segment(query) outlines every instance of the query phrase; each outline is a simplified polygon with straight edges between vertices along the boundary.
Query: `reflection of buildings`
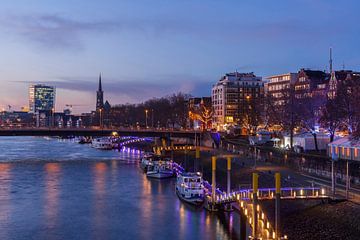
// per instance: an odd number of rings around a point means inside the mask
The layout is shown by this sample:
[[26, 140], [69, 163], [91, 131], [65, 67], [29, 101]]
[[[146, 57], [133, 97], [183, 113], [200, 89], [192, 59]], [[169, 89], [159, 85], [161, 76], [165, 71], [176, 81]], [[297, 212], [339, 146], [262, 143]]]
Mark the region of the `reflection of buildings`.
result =
[[60, 187], [61, 169], [61, 165], [57, 163], [47, 163], [45, 166], [46, 175], [45, 178], [45, 196], [44, 213], [45, 211], [47, 221], [46, 222], [49, 227], [53, 227], [56, 226], [59, 207], [59, 193]]
[[261, 77], [257, 77], [254, 73], [241, 73], [235, 72], [226, 74], [212, 87], [212, 99], [213, 113], [212, 124], [214, 128], [223, 129], [231, 125], [236, 125], [240, 122], [243, 115], [248, 110], [247, 101], [256, 101], [264, 97], [264, 83]]

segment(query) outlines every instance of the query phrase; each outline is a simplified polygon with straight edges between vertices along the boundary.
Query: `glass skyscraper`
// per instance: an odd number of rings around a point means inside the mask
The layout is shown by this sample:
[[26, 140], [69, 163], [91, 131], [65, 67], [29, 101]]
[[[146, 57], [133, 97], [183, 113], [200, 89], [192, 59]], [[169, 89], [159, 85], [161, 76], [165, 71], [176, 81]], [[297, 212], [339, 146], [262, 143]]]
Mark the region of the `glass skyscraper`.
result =
[[55, 88], [54, 86], [50, 86], [39, 84], [34, 84], [29, 87], [29, 108], [30, 112], [37, 113], [35, 112], [42, 111], [51, 111], [54, 109], [55, 103]]

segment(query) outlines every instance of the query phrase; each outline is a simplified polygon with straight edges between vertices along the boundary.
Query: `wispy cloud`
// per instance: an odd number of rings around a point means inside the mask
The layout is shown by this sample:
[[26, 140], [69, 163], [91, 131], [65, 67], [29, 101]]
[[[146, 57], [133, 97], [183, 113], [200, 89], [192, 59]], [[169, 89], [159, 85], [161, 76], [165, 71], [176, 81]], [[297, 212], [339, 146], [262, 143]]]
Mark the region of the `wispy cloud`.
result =
[[[123, 78], [127, 80], [111, 79], [103, 79], [103, 89], [106, 95], [108, 96], [116, 102], [125, 99], [130, 102], [141, 102], [154, 97], [160, 97], [179, 92], [188, 93], [195, 95], [200, 94], [210, 95], [209, 89], [211, 88], [211, 83], [207, 82], [204, 78], [190, 75], [168, 75], [166, 76], [151, 76], [144, 78]], [[49, 81], [36, 82], [56, 86], [56, 88], [74, 91], [83, 92], [95, 93], [98, 87], [97, 82], [94, 78], [78, 77], [62, 77]], [[17, 82], [29, 84], [31, 82], [25, 81], [17, 81]], [[207, 92], [203, 92], [205, 88]]]
[[216, 21], [212, 19], [202, 20], [204, 19], [188, 19], [183, 17], [159, 16], [146, 17], [134, 16], [130, 17], [122, 16], [109, 19], [94, 19], [90, 20], [78, 19], [59, 14], [33, 14], [35, 15], [17, 16], [7, 16], [0, 19], [0, 25], [46, 48], [77, 49], [81, 50], [84, 46], [84, 34], [91, 33], [108, 33], [110, 32], [118, 34], [127, 33], [139, 33], [146, 37], [158, 37], [182, 35], [192, 36], [209, 41], [218, 40], [230, 42], [237, 42], [243, 39], [247, 40], [254, 39], [260, 40], [264, 38], [271, 39], [281, 39], [291, 37], [295, 38], [299, 36], [303, 37], [311, 33], [312, 36], [317, 35], [321, 36], [325, 33], [315, 26], [306, 26], [300, 21], [289, 19], [281, 21], [264, 20], [260, 21], [242, 21], [233, 19]]
[[115, 28], [117, 24], [109, 21], [82, 21], [69, 18], [56, 14], [51, 15], [42, 15], [20, 16], [13, 16], [5, 18], [2, 18], [0, 24], [7, 27], [12, 31], [14, 31], [27, 39], [39, 44], [43, 47], [50, 48], [60, 48], [62, 49], [67, 48], [71, 50], [76, 49], [82, 49], [83, 46], [81, 37], [82, 34], [90, 32], [102, 32], [111, 30]]

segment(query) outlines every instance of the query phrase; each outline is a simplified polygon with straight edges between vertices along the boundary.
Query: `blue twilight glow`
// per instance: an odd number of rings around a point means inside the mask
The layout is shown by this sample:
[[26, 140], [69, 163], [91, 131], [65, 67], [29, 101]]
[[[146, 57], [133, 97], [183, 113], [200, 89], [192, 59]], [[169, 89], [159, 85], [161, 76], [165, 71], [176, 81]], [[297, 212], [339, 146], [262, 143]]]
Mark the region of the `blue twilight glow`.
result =
[[360, 2], [355, 0], [349, 1], [322, 0], [260, 1], [170, 0], [130, 0], [126, 1], [56, 0], [2, 0], [0, 4], [0, 41], [1, 47], [0, 70], [0, 108], [11, 104], [15, 109], [28, 104], [27, 91], [29, 83], [45, 83], [57, 86], [56, 109], [60, 110], [67, 104], [82, 104], [74, 111], [86, 111], [95, 109], [95, 97], [99, 72], [103, 73], [104, 98], [112, 103], [139, 102], [148, 98], [166, 95], [180, 90], [197, 95], [210, 95], [211, 85], [224, 73], [230, 71], [252, 71], [261, 76], [296, 71], [301, 67], [306, 67], [325, 70], [328, 64], [328, 50], [330, 46], [334, 49], [334, 69], [341, 69], [343, 64], [349, 69], [359, 70], [360, 48], [359, 14]]

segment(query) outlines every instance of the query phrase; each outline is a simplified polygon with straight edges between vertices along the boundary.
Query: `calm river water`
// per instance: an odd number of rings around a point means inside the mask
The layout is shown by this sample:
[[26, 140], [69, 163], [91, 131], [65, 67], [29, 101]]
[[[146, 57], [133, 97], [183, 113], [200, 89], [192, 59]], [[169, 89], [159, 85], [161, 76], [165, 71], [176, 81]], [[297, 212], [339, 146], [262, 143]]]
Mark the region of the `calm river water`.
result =
[[239, 218], [237, 213], [215, 214], [209, 213], [202, 209], [197, 209], [181, 202], [174, 192], [174, 180], [149, 180], [141, 171], [138, 166], [139, 155], [114, 151], [102, 151], [94, 149], [87, 145], [81, 145], [73, 142], [35, 137], [0, 137], [0, 239], [48, 239], [164, 239], [239, 239]]

